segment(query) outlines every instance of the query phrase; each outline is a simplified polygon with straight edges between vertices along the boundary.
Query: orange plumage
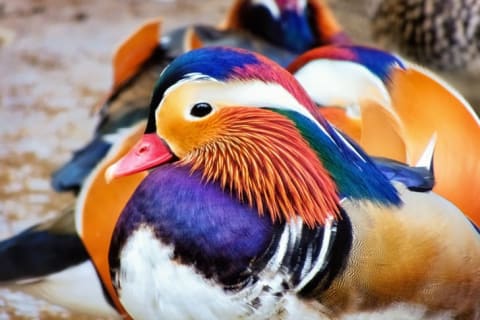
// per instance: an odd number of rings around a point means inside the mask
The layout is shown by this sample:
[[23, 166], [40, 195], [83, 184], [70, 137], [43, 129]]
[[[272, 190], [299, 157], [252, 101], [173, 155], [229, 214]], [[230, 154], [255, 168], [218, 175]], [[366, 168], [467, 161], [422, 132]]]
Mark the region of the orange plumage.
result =
[[117, 220], [125, 205], [136, 188], [146, 175], [146, 172], [140, 173], [127, 177], [113, 181], [109, 184], [104, 180], [105, 172], [108, 167], [126, 154], [129, 150], [137, 141], [144, 132], [145, 122], [142, 122], [129, 131], [120, 144], [109, 153], [106, 158], [91, 175], [84, 187], [79, 197], [82, 201], [78, 201], [77, 216], [80, 215], [80, 229], [78, 231], [89, 254], [102, 280], [105, 287], [113, 301], [117, 310], [124, 311], [113, 288], [110, 273], [110, 269], [107, 258], [112, 234]]
[[406, 70], [395, 70], [392, 75], [390, 91], [394, 108], [400, 119], [407, 151], [407, 157], [410, 163], [415, 163], [419, 158], [432, 135], [436, 133], [437, 137], [434, 158], [434, 166], [436, 181], [435, 191], [454, 203], [479, 226], [480, 224], [480, 201], [478, 201], [478, 190], [480, 190], [480, 125], [478, 119], [459, 95], [454, 93], [430, 75], [418, 69], [410, 68]]

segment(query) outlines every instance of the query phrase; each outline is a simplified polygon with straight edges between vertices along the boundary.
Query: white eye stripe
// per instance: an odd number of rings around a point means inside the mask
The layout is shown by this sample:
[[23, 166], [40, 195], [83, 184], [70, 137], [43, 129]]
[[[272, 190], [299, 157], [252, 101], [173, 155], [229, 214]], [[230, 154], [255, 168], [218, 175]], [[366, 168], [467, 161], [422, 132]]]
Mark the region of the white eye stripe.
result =
[[[197, 81], [211, 81], [226, 85], [225, 90], [219, 90], [216, 88], [213, 90], [204, 90], [202, 96], [204, 102], [221, 101], [229, 102], [233, 105], [238, 105], [256, 107], [268, 107], [284, 109], [291, 109], [313, 120], [313, 117], [304, 106], [299, 103], [284, 87], [276, 83], [269, 83], [258, 80], [253, 80], [245, 81], [239, 80], [226, 83], [221, 82], [214, 78], [200, 73], [190, 73], [165, 90], [164, 97], [168, 95], [177, 88], [187, 83]], [[164, 98], [157, 107], [162, 108]], [[192, 103], [200, 102], [199, 100]]]
[[212, 77], [201, 73], [195, 72], [191, 73], [189, 73], [184, 76], [184, 79], [189, 80], [205, 80], [218, 81], [218, 80]]
[[[185, 108], [184, 114], [184, 118], [189, 121], [199, 121], [203, 119], [190, 115], [190, 111], [195, 103], [205, 102], [210, 104], [214, 110], [208, 116], [215, 113], [219, 105], [224, 105], [248, 107], [259, 107], [276, 109], [296, 112], [311, 120], [328, 138], [336, 144], [335, 140], [317, 120], [313, 116], [291, 93], [278, 83], [269, 83], [259, 80], [253, 80], [245, 81], [239, 80], [226, 83], [204, 75], [198, 74], [193, 74], [187, 79], [181, 80], [167, 90], [165, 96], [168, 94], [168, 90], [172, 90], [192, 81], [205, 82], [209, 82], [213, 81], [219, 85], [212, 86], [206, 86], [200, 90], [202, 96], [194, 97], [189, 108]], [[366, 161], [349, 142], [340, 134], [334, 128], [334, 134], [361, 160]], [[162, 100], [156, 112], [156, 117], [161, 108], [164, 100]]]
[[[325, 135], [332, 139], [323, 126], [320, 125], [313, 116], [291, 93], [278, 83], [269, 83], [259, 80], [242, 81], [242, 80], [232, 81], [225, 83], [203, 74], [197, 74], [191, 73], [185, 78], [179, 81], [167, 89], [164, 96], [165, 97], [175, 89], [187, 83], [194, 81], [213, 81], [225, 87], [221, 88], [215, 86], [202, 88], [201, 92], [201, 96], [195, 97], [196, 101], [191, 101], [191, 106], [196, 103], [201, 102], [209, 102], [215, 109], [215, 105], [226, 105], [248, 107], [259, 107], [294, 111], [304, 116], [317, 124]], [[199, 120], [189, 115], [190, 107], [185, 112], [185, 118], [189, 120]], [[164, 100], [163, 98], [156, 111], [157, 116], [163, 106]]]
[[196, 73], [189, 73], [165, 90], [164, 95], [165, 96], [167, 96], [171, 91], [185, 83], [193, 81], [197, 81], [201, 80], [218, 82], [218, 80], [214, 78], [204, 74], [194, 72]]
[[156, 109], [155, 114], [157, 118], [157, 116], [163, 105], [164, 99], [164, 97], [168, 96], [172, 91], [186, 83], [194, 81], [208, 81], [219, 82], [218, 80], [214, 78], [204, 74], [194, 72], [196, 73], [189, 73], [172, 85], [165, 90], [162, 100], [159, 103]]

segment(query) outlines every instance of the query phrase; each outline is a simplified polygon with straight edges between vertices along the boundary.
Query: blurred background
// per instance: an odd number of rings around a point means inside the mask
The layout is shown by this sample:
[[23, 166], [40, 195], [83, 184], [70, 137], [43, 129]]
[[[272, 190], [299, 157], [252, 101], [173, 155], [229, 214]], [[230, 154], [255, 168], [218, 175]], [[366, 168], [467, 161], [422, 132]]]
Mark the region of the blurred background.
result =
[[[163, 18], [163, 31], [194, 23], [216, 24], [221, 21], [231, 1], [222, 0], [108, 0], [101, 1], [89, 0], [2, 0], [0, 4], [0, 239], [6, 238], [34, 223], [53, 216], [74, 197], [69, 194], [53, 193], [49, 181], [51, 172], [70, 157], [71, 151], [82, 146], [91, 136], [96, 120], [91, 114], [92, 107], [110, 88], [112, 75], [111, 66], [111, 54], [118, 43], [128, 35], [147, 18], [159, 16]], [[383, 0], [329, 0], [330, 5], [348, 34], [358, 43], [369, 44], [391, 49], [397, 49], [396, 45], [380, 37], [373, 39], [372, 32], [376, 15]], [[76, 317], [65, 310], [19, 293], [0, 289], [0, 319], [60, 319]], [[480, 105], [479, 74], [474, 61], [455, 66], [451, 64], [435, 66], [452, 85], [461, 91], [477, 110]], [[476, 12], [469, 12], [476, 21], [479, 17]]]

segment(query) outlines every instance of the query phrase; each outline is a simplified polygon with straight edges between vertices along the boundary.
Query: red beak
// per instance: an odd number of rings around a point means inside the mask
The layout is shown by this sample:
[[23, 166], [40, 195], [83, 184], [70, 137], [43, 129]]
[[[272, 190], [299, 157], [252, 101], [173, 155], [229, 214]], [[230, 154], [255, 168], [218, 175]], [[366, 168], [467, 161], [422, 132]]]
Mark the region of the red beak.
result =
[[154, 132], [149, 134], [144, 134], [140, 141], [123, 157], [107, 169], [105, 175], [107, 182], [109, 182], [116, 178], [133, 174], [152, 168], [167, 162], [173, 157], [173, 155], [165, 143]]

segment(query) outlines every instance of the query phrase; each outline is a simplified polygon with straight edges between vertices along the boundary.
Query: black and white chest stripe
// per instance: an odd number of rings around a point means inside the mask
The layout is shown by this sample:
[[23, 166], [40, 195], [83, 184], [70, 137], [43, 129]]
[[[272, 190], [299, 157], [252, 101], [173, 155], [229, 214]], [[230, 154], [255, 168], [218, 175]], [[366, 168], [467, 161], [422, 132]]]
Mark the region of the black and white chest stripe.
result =
[[246, 272], [250, 276], [236, 286], [225, 287], [225, 291], [233, 291], [236, 299], [241, 299], [247, 302], [252, 313], [262, 308], [263, 304], [270, 305], [274, 304], [278, 312], [281, 312], [282, 305], [281, 300], [288, 294], [293, 293], [307, 298], [315, 293], [321, 292], [327, 289], [333, 280], [342, 270], [351, 248], [352, 240], [352, 229], [348, 218], [344, 213], [342, 220], [336, 221], [330, 218], [323, 227], [310, 228], [300, 219], [284, 224], [275, 231], [274, 236], [268, 249], [262, 256], [254, 260]]

